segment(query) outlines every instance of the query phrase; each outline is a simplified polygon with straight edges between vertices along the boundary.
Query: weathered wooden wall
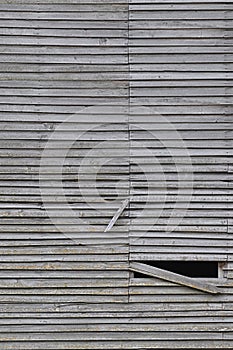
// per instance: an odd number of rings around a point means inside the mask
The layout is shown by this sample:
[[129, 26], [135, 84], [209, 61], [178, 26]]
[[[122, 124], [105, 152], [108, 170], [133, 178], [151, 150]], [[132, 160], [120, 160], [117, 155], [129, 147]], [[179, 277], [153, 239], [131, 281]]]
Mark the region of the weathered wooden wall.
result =
[[[0, 68], [0, 125], [0, 184], [1, 188], [0, 211], [1, 218], [0, 231], [0, 349], [170, 349], [233, 348], [233, 319], [232, 210], [232, 33], [232, 1], [147, 0], [94, 0], [0, 0], [0, 33], [1, 37]], [[74, 211], [94, 227], [92, 232], [87, 224], [78, 226], [62, 210], [63, 203], [58, 193], [54, 200], [54, 192], [58, 179], [52, 158], [43, 179], [51, 191], [51, 202], [60, 217], [65, 234], [60, 233], [47, 214], [41, 196], [39, 184], [40, 157], [47, 140], [58, 125], [73, 113], [77, 113], [77, 126], [90, 129], [106, 120], [108, 124], [86, 134], [81, 141], [74, 144], [64, 166], [64, 181], [67, 197]], [[128, 103], [150, 107], [175, 127], [183, 138], [192, 158], [194, 173], [194, 191], [189, 210], [176, 230], [167, 233], [166, 226], [176, 195], [177, 184], [174, 163], [159, 142], [155, 143], [144, 130], [157, 130], [159, 117], [154, 114], [128, 118], [127, 108]], [[129, 261], [160, 260], [210, 260], [225, 261], [224, 277], [210, 281], [221, 288], [223, 294], [211, 295], [186, 287], [153, 278], [135, 278], [129, 271]], [[83, 185], [86, 196], [92, 200], [101, 213], [88, 209], [77, 182], [77, 173], [84, 155], [106, 138], [113, 138], [113, 148], [120, 150], [115, 162], [104, 165], [98, 179], [101, 197], [109, 200], [109, 207], [103, 206], [92, 186], [92, 167], [86, 167]], [[114, 201], [118, 179], [117, 191], [123, 199], [131, 194], [131, 206], [110, 232], [103, 233], [120, 202]], [[147, 191], [144, 174], [139, 171], [138, 164], [146, 168], [151, 182], [150, 204], [142, 219], [134, 220], [143, 207]], [[152, 147], [166, 177], [167, 189], [152, 166], [154, 161], [137, 142], [142, 141], [147, 148]], [[164, 210], [158, 222], [147, 232], [148, 227], [159, 209], [162, 195], [169, 192]], [[89, 119], [85, 108], [99, 104], [117, 104], [117, 108], [107, 107]], [[71, 124], [64, 137], [64, 145], [75, 128], [75, 123]], [[191, 184], [186, 182], [183, 192], [184, 202]], [[177, 156], [176, 163], [182, 168], [184, 158]], [[175, 217], [183, 210], [182, 201]], [[174, 153], [179, 154], [179, 147], [174, 147]], [[126, 153], [130, 145], [130, 156]]]
[[[130, 253], [130, 260], [216, 260], [221, 261], [232, 260], [231, 214], [232, 204], [232, 175], [230, 165], [232, 161], [232, 43], [232, 2], [210, 1], [149, 1], [131, 0], [130, 5], [130, 33], [129, 37], [130, 55], [130, 96], [132, 103], [138, 103], [155, 109], [173, 123], [184, 139], [192, 159], [194, 173], [193, 186], [193, 195], [189, 209], [177, 229], [170, 233], [165, 230], [169, 214], [177, 189], [176, 175], [174, 165], [164, 149], [159, 145], [157, 152], [166, 174], [168, 193], [167, 203], [160, 219], [150, 232], [143, 235], [159, 207], [159, 200], [165, 190], [161, 181], [153, 170], [150, 157], [140, 159], [143, 165], [147, 163], [150, 180], [154, 181], [154, 187], [151, 193], [151, 204], [144, 221], [138, 220], [130, 233], [131, 240]], [[231, 262], [224, 268], [224, 279], [213, 282], [221, 287], [223, 294], [214, 297], [185, 287], [153, 279], [130, 279], [130, 301], [133, 305], [136, 318], [132, 321], [135, 325], [134, 346], [140, 348], [232, 348], [232, 301]], [[142, 132], [131, 132], [132, 140], [144, 139], [149, 146], [155, 143]], [[146, 128], [156, 131], [156, 120], [149, 116], [145, 121]], [[183, 195], [184, 201], [191, 183], [187, 181], [184, 186]], [[183, 206], [181, 201], [174, 217], [181, 215]], [[140, 209], [140, 205], [134, 204], [131, 215]], [[177, 157], [176, 164], [185, 163], [184, 159]], [[174, 154], [179, 154], [174, 142]], [[140, 176], [135, 175], [136, 181], [140, 180]]]

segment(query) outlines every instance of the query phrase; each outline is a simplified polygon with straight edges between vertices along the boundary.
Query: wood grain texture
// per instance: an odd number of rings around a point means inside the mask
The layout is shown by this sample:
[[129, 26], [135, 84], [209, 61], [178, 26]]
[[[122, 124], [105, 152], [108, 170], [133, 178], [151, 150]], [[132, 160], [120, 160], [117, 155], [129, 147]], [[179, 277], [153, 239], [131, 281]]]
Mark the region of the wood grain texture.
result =
[[[230, 61], [231, 51], [231, 33], [228, 29], [232, 2], [210, 1], [148, 1], [130, 0], [130, 98], [132, 104], [144, 105], [149, 109], [147, 113], [132, 117], [131, 138], [131, 154], [135, 163], [140, 165], [143, 171], [133, 164], [130, 169], [133, 198], [131, 206], [130, 247], [130, 260], [149, 263], [150, 260], [169, 260], [222, 261], [224, 265], [223, 273], [225, 286], [233, 275], [227, 268], [227, 260], [231, 260], [232, 253], [229, 232], [233, 231], [230, 227], [232, 188], [230, 174], [230, 163], [218, 174], [218, 167], [231, 159], [231, 140], [227, 141], [232, 129], [232, 97], [229, 89], [232, 83], [227, 81], [233, 72]], [[181, 326], [182, 332], [190, 325], [190, 335], [198, 323], [197, 314], [201, 316], [203, 323], [209, 324], [198, 305], [198, 300], [207, 312], [208, 307], [203, 304], [204, 300], [198, 291], [189, 293], [187, 288], [176, 290], [154, 286], [161, 283], [157, 278], [131, 278], [130, 301], [140, 311], [139, 302], [145, 306], [149, 302], [159, 306], [159, 302], [166, 318], [165, 304], [175, 308], [182, 299], [184, 315], [190, 315], [190, 324], [186, 320]], [[211, 348], [232, 347], [224, 339], [231, 340], [230, 335], [225, 338], [226, 319], [222, 319], [220, 332], [215, 340], [211, 334], [211, 327], [207, 326], [210, 332], [201, 342], [202, 334], [199, 327], [200, 344], [196, 342], [194, 334], [191, 340], [185, 332], [181, 335], [188, 342], [181, 344], [174, 334], [166, 342], [153, 341], [153, 334], [147, 329], [151, 335], [151, 344], [146, 343], [145, 339], [136, 346], [146, 348]], [[193, 180], [188, 177], [179, 183], [179, 172], [189, 174], [186, 158], [180, 157], [183, 147], [187, 148], [192, 162]], [[225, 297], [229, 290], [217, 284], [223, 294], [209, 298], [229, 309], [228, 302]], [[223, 196], [222, 209], [212, 211], [212, 206], [217, 207], [221, 200], [218, 196], [220, 178], [225, 179], [226, 191]], [[180, 320], [175, 318], [175, 309], [167, 319], [167, 324], [162, 327], [163, 332], [167, 331], [170, 324], [174, 322], [178, 331]], [[229, 114], [228, 124], [221, 135], [221, 124], [226, 118]], [[189, 208], [184, 210], [191, 186], [192, 192]], [[174, 210], [180, 186], [182, 191], [178, 207]], [[178, 136], [169, 131], [170, 122], [174, 127]], [[142, 207], [147, 200], [148, 204], [141, 217]], [[223, 221], [217, 222], [221, 215], [219, 211], [223, 212]], [[199, 279], [203, 283], [212, 283], [207, 279]], [[166, 123], [161, 123], [161, 115], [166, 118]], [[212, 116], [219, 112], [218, 121]], [[183, 145], [179, 144], [179, 136], [184, 141]], [[209, 168], [210, 162], [215, 164], [213, 168]], [[145, 315], [149, 325], [151, 319]], [[182, 220], [176, 225], [177, 217]], [[160, 277], [167, 275], [165, 270]], [[161, 201], [164, 205], [161, 213]], [[145, 149], [150, 148], [150, 155]], [[151, 184], [148, 190], [148, 180]], [[166, 226], [169, 219], [171, 224]]]
[[[232, 0], [37, 0], [0, 0], [0, 327], [0, 349], [90, 349], [126, 349], [233, 349], [233, 299], [232, 198], [233, 154], [232, 103], [233, 54], [232, 49]], [[142, 262], [151, 260], [170, 260], [221, 261], [221, 277], [214, 279], [196, 279], [196, 285], [214, 285], [221, 293], [213, 295], [177, 283], [153, 277], [135, 278], [129, 268], [132, 261]], [[55, 130], [74, 113], [76, 117], [60, 134], [60, 143], [49, 144], [52, 154], [42, 172], [43, 184], [47, 190], [45, 203], [42, 198], [40, 184], [40, 163], [44, 148]], [[59, 188], [60, 176], [57, 163], [74, 135], [87, 131], [74, 142], [64, 162], [63, 177], [64, 193], [74, 216], [66, 207]], [[131, 201], [118, 218], [109, 232], [103, 232], [126, 197]], [[192, 164], [192, 170], [188, 167], [184, 149], [188, 151]], [[109, 143], [98, 149], [99, 144], [107, 139]], [[45, 208], [48, 203], [52, 213], [52, 217]], [[129, 104], [134, 112], [128, 115]], [[98, 174], [97, 182], [93, 177], [93, 172]], [[98, 148], [97, 154], [89, 153]], [[77, 217], [83, 220], [77, 224]]]

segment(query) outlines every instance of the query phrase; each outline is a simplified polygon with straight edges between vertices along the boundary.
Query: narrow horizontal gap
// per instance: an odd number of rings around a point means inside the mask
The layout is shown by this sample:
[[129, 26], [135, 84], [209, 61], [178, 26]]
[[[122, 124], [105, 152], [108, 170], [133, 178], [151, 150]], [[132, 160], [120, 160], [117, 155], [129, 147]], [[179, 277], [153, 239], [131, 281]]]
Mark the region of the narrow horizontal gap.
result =
[[[157, 268], [162, 269], [182, 275], [189, 277], [196, 278], [219, 278], [219, 262], [215, 261], [142, 261], [140, 262]], [[138, 272], [134, 272], [134, 278], [145, 278], [149, 276]]]

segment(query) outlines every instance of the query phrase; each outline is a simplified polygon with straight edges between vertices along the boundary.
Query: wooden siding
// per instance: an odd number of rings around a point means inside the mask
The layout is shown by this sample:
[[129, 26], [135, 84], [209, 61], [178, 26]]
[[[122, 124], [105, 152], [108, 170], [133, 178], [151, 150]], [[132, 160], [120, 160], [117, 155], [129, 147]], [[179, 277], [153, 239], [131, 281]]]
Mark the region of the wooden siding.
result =
[[[178, 1], [163, 2], [157, 1], [130, 1], [130, 59], [131, 85], [130, 94], [131, 102], [141, 104], [157, 111], [173, 124], [183, 140], [192, 160], [193, 168], [193, 179], [185, 178], [178, 185], [177, 168], [185, 172], [187, 164], [181, 148], [182, 144], [174, 142], [171, 147], [173, 158], [161, 142], [156, 143], [152, 136], [142, 130], [132, 130], [131, 135], [132, 142], [143, 139], [148, 147], [155, 148], [155, 154], [163, 166], [165, 177], [164, 181], [156, 172], [152, 157], [142, 157], [142, 149], [137, 150], [139, 161], [147, 167], [152, 185], [150, 204], [143, 221], [139, 218], [132, 230], [132, 237], [140, 237], [133, 241], [130, 248], [132, 260], [183, 259], [209, 259], [226, 260], [227, 253], [232, 254], [231, 238], [228, 233], [228, 222], [232, 214], [226, 202], [231, 201], [230, 181], [232, 177], [228, 170], [232, 160], [232, 101], [230, 60], [232, 48], [231, 33], [228, 29], [232, 4], [228, 3], [198, 1], [200, 2]], [[179, 207], [174, 210], [173, 218], [170, 222], [171, 229], [177, 218], [184, 214], [185, 198], [189, 195], [191, 185], [193, 194], [190, 206], [177, 228], [171, 233], [167, 221], [177, 199], [177, 187], [182, 187], [182, 197], [179, 201]], [[147, 233], [147, 227], [154, 219], [154, 215], [158, 212], [161, 199], [164, 194], [168, 194], [163, 212], [154, 228]], [[139, 122], [146, 130], [158, 130], [156, 117], [150, 116]], [[143, 194], [143, 181], [132, 167], [132, 176], [138, 188], [142, 184], [138, 194]], [[171, 137], [167, 130], [161, 130], [161, 140], [167, 142]], [[140, 204], [135, 203], [132, 211], [140, 211]]]
[[[232, 1], [124, 0], [0, 0], [0, 34], [1, 38], [0, 67], [0, 158], [0, 217], [0, 349], [170, 349], [233, 348], [233, 319], [232, 212], [232, 47]], [[157, 278], [134, 278], [129, 269], [130, 262], [152, 260], [216, 260], [225, 262], [222, 278], [207, 280], [220, 289], [221, 294], [213, 295]], [[83, 218], [83, 224], [77, 223], [66, 211], [56, 188], [59, 179], [54, 158], [49, 158], [42, 175], [43, 186], [48, 189], [46, 202], [42, 201], [39, 177], [40, 163], [44, 148], [52, 133], [70, 117], [74, 115], [62, 137], [62, 147], [66, 147], [71, 134], [81, 129], [87, 131], [80, 141], [74, 143], [68, 154], [63, 170], [63, 177], [66, 197], [75, 214]], [[184, 175], [187, 170], [186, 148], [190, 154], [194, 171], [194, 182], [183, 179], [185, 184], [168, 228], [167, 224], [177, 198], [177, 167]], [[89, 152], [107, 139], [111, 141], [113, 161], [103, 165], [98, 175], [98, 196], [93, 185], [93, 167], [98, 167], [109, 153], [109, 143], [103, 146], [96, 162]], [[161, 143], [164, 139], [170, 146], [171, 124], [178, 132], [186, 147], [172, 143], [173, 160]], [[125, 197], [130, 197], [130, 204], [109, 232], [104, 231]], [[138, 217], [148, 197], [146, 178], [150, 181], [149, 201], [142, 217]], [[193, 183], [193, 195], [189, 208], [182, 217]], [[179, 215], [182, 219], [177, 228], [170, 232]], [[163, 200], [165, 209], [154, 224]], [[47, 204], [53, 207], [52, 218], [46, 211]], [[82, 169], [82, 185], [78, 181], [77, 172]], [[90, 208], [82, 195], [94, 203], [94, 208]], [[63, 233], [53, 223], [59, 218]], [[154, 131], [160, 140], [149, 137]], [[166, 124], [161, 131], [159, 124], [165, 120]], [[134, 112], [128, 116], [129, 104]], [[83, 158], [90, 161], [82, 167]], [[54, 152], [58, 155], [60, 145]]]
[[[129, 37], [130, 57], [130, 95], [131, 103], [145, 106], [150, 109], [147, 116], [141, 116], [134, 120], [140, 128], [132, 128], [130, 136], [132, 148], [138, 140], [144, 140], [144, 145], [155, 150], [154, 154], [146, 156], [142, 148], [137, 148], [134, 154], [139, 164], [148, 171], [148, 177], [151, 182], [148, 208], [143, 217], [135, 220], [130, 229], [130, 261], [165, 260], [212, 260], [223, 261], [232, 260], [232, 239], [230, 233], [232, 209], [232, 175], [229, 170], [232, 159], [232, 68], [231, 64], [232, 46], [232, 2], [210, 1], [150, 1], [130, 0], [130, 33]], [[138, 348], [160, 348], [164, 349], [177, 348], [232, 348], [231, 323], [230, 319], [232, 304], [232, 284], [230, 264], [224, 264], [224, 276], [218, 279], [200, 279], [218, 286], [223, 293], [213, 297], [199, 291], [155, 278], [130, 278], [130, 301], [138, 313], [138, 319], [134, 320], [137, 332]], [[171, 139], [168, 128], [162, 128], [158, 141], [145, 130], [159, 130], [157, 124], [161, 119], [160, 114], [166, 118], [167, 124], [172, 123], [183, 139], [191, 157], [193, 170], [193, 181], [189, 176], [178, 182], [177, 169], [188, 175], [187, 161], [180, 142], [174, 141], [168, 153], [163, 144]], [[140, 196], [145, 197], [148, 191], [144, 174], [138, 173], [138, 167], [131, 166], [130, 176], [137, 189], [137, 194], [131, 208], [131, 216], [135, 218], [141, 209]], [[164, 201], [164, 208], [155, 225], [151, 228], [151, 223], [161, 207], [161, 201]], [[163, 179], [158, 166], [153, 166], [156, 155], [165, 174]], [[191, 189], [193, 193], [188, 210], [186, 210], [186, 199]], [[166, 224], [172, 212], [171, 225]], [[179, 186], [182, 191], [179, 199], [177, 194]], [[178, 217], [182, 218], [179, 225], [175, 226]], [[172, 211], [178, 199], [180, 205]], [[154, 111], [158, 114], [155, 118]]]

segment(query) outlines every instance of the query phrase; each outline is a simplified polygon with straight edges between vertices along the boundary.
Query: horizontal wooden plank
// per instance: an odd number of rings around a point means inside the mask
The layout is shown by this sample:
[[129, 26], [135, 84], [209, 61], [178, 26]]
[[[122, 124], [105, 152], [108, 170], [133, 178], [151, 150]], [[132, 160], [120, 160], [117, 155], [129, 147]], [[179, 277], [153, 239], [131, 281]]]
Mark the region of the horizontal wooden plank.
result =
[[[194, 250], [198, 250], [198, 247], [207, 247], [207, 252], [210, 245], [214, 245], [215, 248], [220, 250], [226, 247], [226, 252], [228, 247], [231, 243], [231, 241], [227, 239], [227, 237], [221, 239], [221, 235], [218, 237], [212, 237], [208, 239], [200, 237], [191, 237], [183, 238], [173, 237], [172, 233], [169, 238], [164, 238], [148, 237], [146, 232], [144, 236], [142, 232], [140, 236], [136, 236], [132, 233], [130, 234], [132, 249], [133, 251], [135, 244], [138, 248], [141, 245], [149, 247], [148, 252], [151, 248], [152, 250], [157, 248], [156, 247], [162, 246], [170, 252], [171, 246], [177, 247], [177, 250], [181, 250], [183, 246], [187, 246], [187, 252], [190, 251], [190, 246], [192, 246]], [[161, 251], [159, 247], [157, 251]]]
[[[32, 28], [43, 29], [47, 28], [52, 29], [102, 29], [122, 29], [126, 30], [128, 28], [127, 13], [122, 11], [123, 17], [119, 16], [119, 12], [113, 13], [111, 17], [116, 19], [110, 20], [107, 14], [101, 16], [101, 12], [98, 20], [98, 11], [91, 16], [87, 12], [86, 19], [81, 19], [82, 13], [80, 13], [80, 18], [75, 18], [75, 14], [70, 14], [65, 21], [61, 14], [61, 19], [53, 19], [52, 14], [48, 15], [48, 18], [43, 20], [43, 19], [38, 20], [38, 15], [34, 15], [34, 19], [29, 16], [27, 20], [23, 18], [19, 12], [16, 19], [13, 15], [11, 19], [6, 14], [5, 18], [0, 19], [0, 27], [7, 28], [5, 27], [14, 28]], [[94, 19], [96, 14], [96, 20]]]
[[[86, 313], [86, 315], [81, 313], [70, 313], [70, 317], [62, 312], [60, 318], [55, 314], [49, 314], [49, 317], [45, 318], [42, 314], [36, 315], [27, 313], [22, 315], [22, 326], [23, 324], [27, 325], [27, 322], [31, 322], [31, 324], [40, 325], [61, 325], [62, 323], [67, 326], [75, 324], [81, 325], [87, 323], [89, 323], [93, 325], [98, 323], [101, 324], [108, 324], [112, 323], [113, 324], [118, 325], [123, 322], [124, 326], [128, 323], [139, 325], [143, 328], [147, 324], [155, 329], [156, 325], [165, 327], [167, 321], [165, 317], [152, 317], [153, 313], [147, 313], [147, 316], [151, 316], [151, 323], [144, 317], [137, 317], [137, 313], [126, 313], [126, 315], [118, 313], [114, 314], [115, 313], [106, 313], [105, 318], [103, 314], [93, 316], [92, 318], [90, 314]], [[210, 322], [210, 327], [214, 327], [214, 317], [209, 316], [203, 317], [197, 317], [194, 312], [195, 318], [195, 323], [198, 327], [203, 320]], [[177, 320], [182, 324], [187, 322], [187, 325], [191, 323], [191, 316], [186, 317], [180, 313], [176, 313]], [[18, 325], [20, 324], [16, 314], [11, 315], [11, 317], [6, 318], [6, 325]], [[169, 317], [169, 326], [175, 323], [173, 318], [168, 314], [167, 317]], [[216, 323], [224, 320], [223, 316], [216, 316]], [[226, 314], [225, 316], [229, 323], [232, 321], [232, 317]], [[6, 316], [2, 312], [2, 316]], [[132, 316], [132, 320], [128, 317]], [[0, 320], [1, 326], [2, 324], [2, 320]], [[219, 322], [217, 325], [219, 326]]]
[[78, 246], [70, 244], [63, 242], [63, 247], [35, 247], [31, 246], [23, 246], [16, 248], [6, 248], [0, 247], [2, 259], [6, 255], [10, 255], [15, 256], [20, 255], [24, 255], [26, 260], [26, 255], [44, 255], [45, 259], [47, 255], [51, 255], [55, 257], [57, 254], [60, 255], [64, 254], [64, 260], [67, 253], [68, 257], [71, 254], [74, 260], [72, 261], [85, 261], [87, 256], [93, 256], [93, 260], [97, 255], [100, 261], [113, 261], [118, 261], [118, 253], [122, 257], [122, 261], [125, 261], [128, 254], [128, 247], [121, 245], [114, 247], [115, 246], [110, 247], [106, 247]]
[[[35, 279], [48, 278], [48, 275], [51, 279], [54, 278], [62, 278], [60, 279], [69, 278], [83, 278], [92, 279], [94, 278], [99, 279], [103, 279], [107, 278], [108, 279], [113, 278], [117, 279], [117, 278], [121, 279], [123, 278], [127, 279], [129, 277], [129, 273], [126, 271], [103, 271], [105, 270], [99, 271], [78, 271], [80, 272], [74, 271], [50, 271], [49, 274], [47, 270], [41, 271], [37, 270], [33, 271], [28, 270], [20, 271], [12, 271], [8, 270], [6, 271], [2, 270], [4, 271], [0, 271], [0, 278], [17, 278], [15, 279], [24, 278], [30, 278]], [[39, 296], [34, 302], [49, 302], [45, 297], [44, 301], [41, 301]], [[94, 300], [92, 301], [90, 296], [89, 302], [99, 302]], [[22, 301], [19, 296], [18, 300], [19, 304]], [[11, 304], [11, 300], [9, 296], [8, 301]], [[51, 297], [50, 302], [55, 302]], [[4, 295], [2, 295], [2, 301], [4, 301]], [[70, 298], [68, 302], [72, 302], [72, 298]], [[27, 301], [30, 302], [30, 300]]]
[[[12, 62], [12, 55], [15, 54], [24, 55], [26, 61], [31, 58], [36, 57], [32, 55], [39, 55], [42, 64], [44, 60], [48, 62], [48, 55], [51, 55], [51, 59], [53, 56], [58, 59], [62, 55], [65, 62], [67, 57], [72, 59], [71, 55], [85, 55], [87, 60], [87, 55], [94, 55], [92, 56], [104, 55], [107, 59], [107, 55], [118, 55], [120, 60], [120, 55], [127, 55], [127, 48], [120, 43], [116, 43], [116, 45], [110, 46], [97, 45], [97, 46], [91, 44], [87, 46], [82, 46], [77, 41], [77, 45], [66, 46], [62, 46], [56, 45], [55, 47], [48, 45], [39, 46], [27, 45], [23, 44], [19, 46], [14, 45], [2, 45], [1, 49], [3, 50], [4, 54], [2, 58], [4, 63], [4, 57], [7, 57], [9, 54], [9, 61]], [[73, 61], [78, 60], [77, 58], [73, 57]], [[47, 55], [47, 58], [42, 56]], [[26, 55], [30, 56], [26, 58]]]
[[47, 302], [58, 303], [90, 303], [94, 302], [105, 303], [107, 302], [112, 303], [123, 302], [127, 302], [128, 298], [128, 296], [125, 292], [125, 295], [88, 295], [87, 293], [84, 295], [51, 295], [53, 296], [45, 295], [40, 295], [38, 294], [34, 296], [28, 296], [24, 294], [20, 296], [17, 296], [9, 295], [5, 294], [0, 296], [0, 303], [3, 302], [11, 302], [32, 303], [30, 302], [39, 303]]
[[182, 3], [180, 0], [180, 2], [172, 1], [163, 3], [161, 0], [159, 3], [153, 0], [153, 3], [146, 2], [142, 1], [141, 2], [133, 1], [129, 1], [129, 10], [132, 11], [157, 11], [180, 11], [178, 12], [187, 11], [199, 11], [220, 10], [224, 10], [228, 11], [233, 9], [232, 4], [229, 2], [223, 3], [214, 1], [208, 2], [210, 1], [202, 2], [201, 1], [192, 3], [186, 1]]
[[79, 271], [94, 271], [103, 270], [107, 271], [108, 270], [121, 270], [123, 271], [128, 269], [128, 264], [123, 262], [94, 262], [95, 263], [87, 262], [72, 262], [62, 261], [60, 262], [56, 261], [51, 262], [37, 262], [35, 263], [31, 262], [23, 263], [25, 262], [19, 263], [13, 263], [15, 262], [7, 263], [0, 263], [0, 270], [28, 270], [26, 271], [35, 270], [47, 270], [47, 271], [51, 270], [60, 271], [64, 270]]
[[[25, 37], [32, 41], [32, 37], [35, 37], [34, 40], [38, 40], [41, 36], [42, 39], [46, 37], [49, 38], [98, 38], [100, 41], [102, 37], [106, 38], [127, 38], [128, 36], [127, 30], [116, 29], [116, 30], [107, 30], [100, 29], [96, 30], [70, 29], [54, 29], [50, 28], [42, 29], [44, 28], [39, 29], [30, 27], [26, 28], [22, 28], [6, 27], [7, 28], [0, 27], [0, 35], [5, 36], [9, 36], [13, 41], [15, 36], [19, 36], [23, 38]], [[221, 35], [221, 30], [220, 33], [216, 30], [216, 35]], [[214, 35], [214, 30], [212, 34]]]
[[210, 10], [195, 11], [195, 10], [188, 11], [187, 8], [183, 9], [179, 11], [175, 11], [174, 7], [173, 6], [173, 10], [167, 9], [164, 11], [157, 9], [155, 11], [143, 10], [143, 9], [139, 11], [134, 10], [130, 11], [130, 20], [148, 20], [146, 21], [155, 20], [191, 20], [200, 20], [198, 21], [205, 20], [220, 20], [220, 23], [224, 16], [225, 13], [223, 9], [216, 11], [210, 9]]
[[[25, 53], [30, 51], [30, 49], [34, 49], [35, 54], [37, 50], [43, 52], [43, 46], [50, 50], [55, 54], [60, 46], [60, 51], [65, 53], [68, 52], [72, 53], [75, 48], [81, 47], [85, 47], [87, 54], [91, 47], [96, 47], [95, 51], [98, 53], [97, 45], [101, 49], [108, 48], [109, 52], [114, 49], [109, 47], [122, 47], [122, 53], [124, 52], [123, 47], [127, 45], [127, 39], [123, 38], [108, 38], [105, 33], [104, 38], [100, 37], [95, 38], [89, 37], [82, 37], [66, 38], [64, 43], [64, 37], [48, 37], [28, 36], [6, 35], [2, 36], [1, 43], [1, 48], [6, 52], [13, 52], [13, 50], [20, 50], [23, 46]], [[231, 43], [229, 40], [229, 46]]]
[[48, 3], [47, 4], [40, 1], [40, 3], [31, 3], [27, 1], [23, 6], [15, 2], [7, 3], [2, 2], [0, 5], [0, 12], [6, 12], [7, 15], [9, 11], [10, 12], [20, 12], [24, 13], [31, 12], [35, 12], [35, 14], [43, 13], [44, 12], [48, 13], [53, 12], [73, 12], [71, 13], [78, 12], [110, 12], [117, 11], [121, 12], [124, 11], [128, 11], [127, 3], [123, 1], [119, 1], [115, 3], [107, 2], [103, 3], [99, 2], [89, 2], [82, 1], [82, 3], [71, 3], [67, 2], [59, 3], [59, 2], [54, 4]]
[[[39, 332], [30, 333], [30, 337], [27, 332], [17, 333], [12, 335], [6, 332], [2, 332], [0, 338], [0, 340], [6, 341], [6, 339], [9, 341], [26, 341], [30, 339], [37, 341], [41, 340], [46, 341], [46, 340], [61, 341], [88, 341], [88, 342], [92, 340], [99, 341], [107, 340], [112, 341], [121, 341], [125, 340], [125, 334], [121, 332], [102, 332], [98, 333], [86, 332], [63, 332], [53, 333], [53, 332], [46, 334]], [[208, 339], [206, 334], [198, 332], [182, 332], [182, 334], [179, 332], [171, 332], [169, 335], [169, 332], [147, 332], [149, 333], [141, 332], [129, 332], [127, 340], [135, 341], [134, 340], [140, 341], [144, 339], [150, 341], [157, 341], [161, 340], [166, 341], [169, 337], [171, 342], [171, 340], [178, 340], [182, 341], [183, 339], [190, 340], [196, 340], [198, 341], [212, 339], [218, 340], [222, 336], [216, 332], [209, 332]]]
[[[175, 349], [180, 349], [185, 346], [188, 349], [192, 349], [194, 345], [196, 348], [201, 345], [201, 346], [205, 346], [206, 349], [211, 349], [214, 347], [224, 346], [227, 350], [232, 348], [232, 340], [222, 340], [220, 335], [219, 339], [199, 340], [193, 340], [189, 342], [186, 340], [176, 340], [175, 343], [173, 339], [169, 340], [157, 340], [156, 345], [161, 348], [170, 350], [172, 340], [174, 350]], [[109, 340], [95, 342], [90, 339], [86, 345], [86, 349], [90, 350], [94, 348], [97, 349], [118, 349], [121, 345], [123, 350], [136, 349], [139, 345], [141, 348], [154, 349], [155, 340], [145, 340], [127, 341], [122, 345], [122, 340], [107, 341]], [[65, 339], [64, 343], [60, 341], [49, 341], [51, 340], [43, 341], [36, 340], [37, 349], [44, 349], [45, 343], [47, 348], [55, 350], [59, 344], [60, 349], [67, 349], [67, 346], [75, 348], [77, 346], [84, 347], [82, 340], [78, 342]], [[20, 341], [14, 340], [14, 343], [7, 341], [2, 342], [6, 350], [14, 350], [16, 345], [18, 349], [32, 349], [32, 346], [35, 346], [35, 340]]]
[[151, 55], [141, 53], [137, 55], [135, 53], [133, 56], [131, 51], [130, 59], [130, 63], [149, 63], [153, 64], [158, 63], [168, 63], [166, 64], [173, 63], [204, 63], [208, 62], [217, 63], [215, 62], [222, 63], [225, 58], [225, 63], [232, 62], [231, 58], [232, 54], [226, 54], [224, 59], [224, 53], [217, 53], [217, 52], [211, 55], [212, 54], [204, 53], [195, 53], [190, 51], [190, 54], [178, 54], [178, 53], [174, 51], [171, 56], [167, 53], [153, 54], [149, 54]]
[[[22, 13], [18, 11], [0, 11], [0, 20], [6, 19], [7, 21], [14, 20], [21, 20], [23, 16], [23, 21], [32, 20], [37, 21], [41, 20], [44, 21], [46, 20], [51, 21], [58, 20], [56, 21], [62, 20], [71, 21], [83, 21], [87, 20], [92, 21], [120, 21], [127, 20], [128, 14], [125, 7], [121, 7], [117, 9], [116, 7], [106, 8], [106, 11], [102, 11], [101, 7], [98, 9], [101, 11], [96, 11], [95, 7], [88, 11], [84, 7], [83, 11], [79, 11], [81, 10], [77, 6], [77, 10], [64, 11], [64, 9], [59, 11], [53, 10], [52, 12], [43, 10], [43, 8], [40, 12], [41, 5], [38, 6], [38, 11], [24, 11], [22, 17]], [[213, 18], [220, 18], [218, 17], [213, 16]]]
[[[227, 261], [228, 257], [232, 257], [232, 254], [227, 255], [228, 253], [223, 254], [219, 253], [202, 253], [198, 252], [194, 253], [190, 253], [184, 252], [186, 253], [179, 252], [175, 253], [171, 251], [171, 252], [162, 253], [158, 252], [145, 252], [141, 253], [141, 252], [137, 253], [135, 252], [130, 253], [130, 260], [133, 261], [143, 261], [141, 262], [148, 260], [148, 261], [153, 260], [168, 260], [172, 261], [183, 260], [187, 260], [192, 259], [192, 261]], [[188, 305], [187, 303], [186, 306]]]
[[185, 14], [183, 14], [183, 17], [179, 18], [179, 14], [174, 16], [175, 11], [172, 18], [172, 14], [168, 19], [165, 12], [163, 20], [159, 16], [157, 12], [155, 12], [154, 18], [148, 19], [146, 21], [145, 15], [142, 15], [142, 18], [138, 18], [137, 19], [135, 15], [133, 21], [131, 17], [131, 21], [130, 23], [132, 29], [138, 29], [142, 30], [151, 29], [195, 29], [193, 28], [202, 29], [213, 29], [211, 28], [220, 29], [232, 29], [232, 22], [230, 18], [224, 19], [219, 17], [219, 19], [202, 17], [202, 20], [198, 15], [198, 11], [192, 18], [192, 16], [187, 20]]
[[191, 332], [189, 333], [199, 332], [202, 334], [205, 332], [220, 332], [223, 330], [230, 331], [233, 323], [226, 324], [225, 327], [220, 323], [213, 324], [209, 323], [204, 325], [200, 324], [196, 324], [192, 325], [188, 324], [180, 324], [176, 325], [166, 324], [168, 325], [160, 324], [162, 325], [156, 324], [157, 325], [149, 324], [144, 325], [142, 324], [134, 324], [132, 325], [131, 321], [129, 324], [122, 323], [121, 325], [117, 323], [103, 325], [99, 324], [98, 326], [94, 324], [84, 325], [67, 324], [61, 325], [60, 324], [54, 325], [47, 324], [43, 325], [25, 325], [23, 331], [22, 329], [23, 327], [19, 325], [1, 326], [2, 332], [17, 333], [22, 333], [26, 330], [32, 333], [36, 332], [45, 333], [52, 332], [56, 333], [61, 332], [67, 333], [67, 325], [70, 332], [98, 332], [96, 331], [103, 332], [130, 332], [130, 337], [132, 332], [146, 332], [163, 332], [165, 327], [167, 332]]

